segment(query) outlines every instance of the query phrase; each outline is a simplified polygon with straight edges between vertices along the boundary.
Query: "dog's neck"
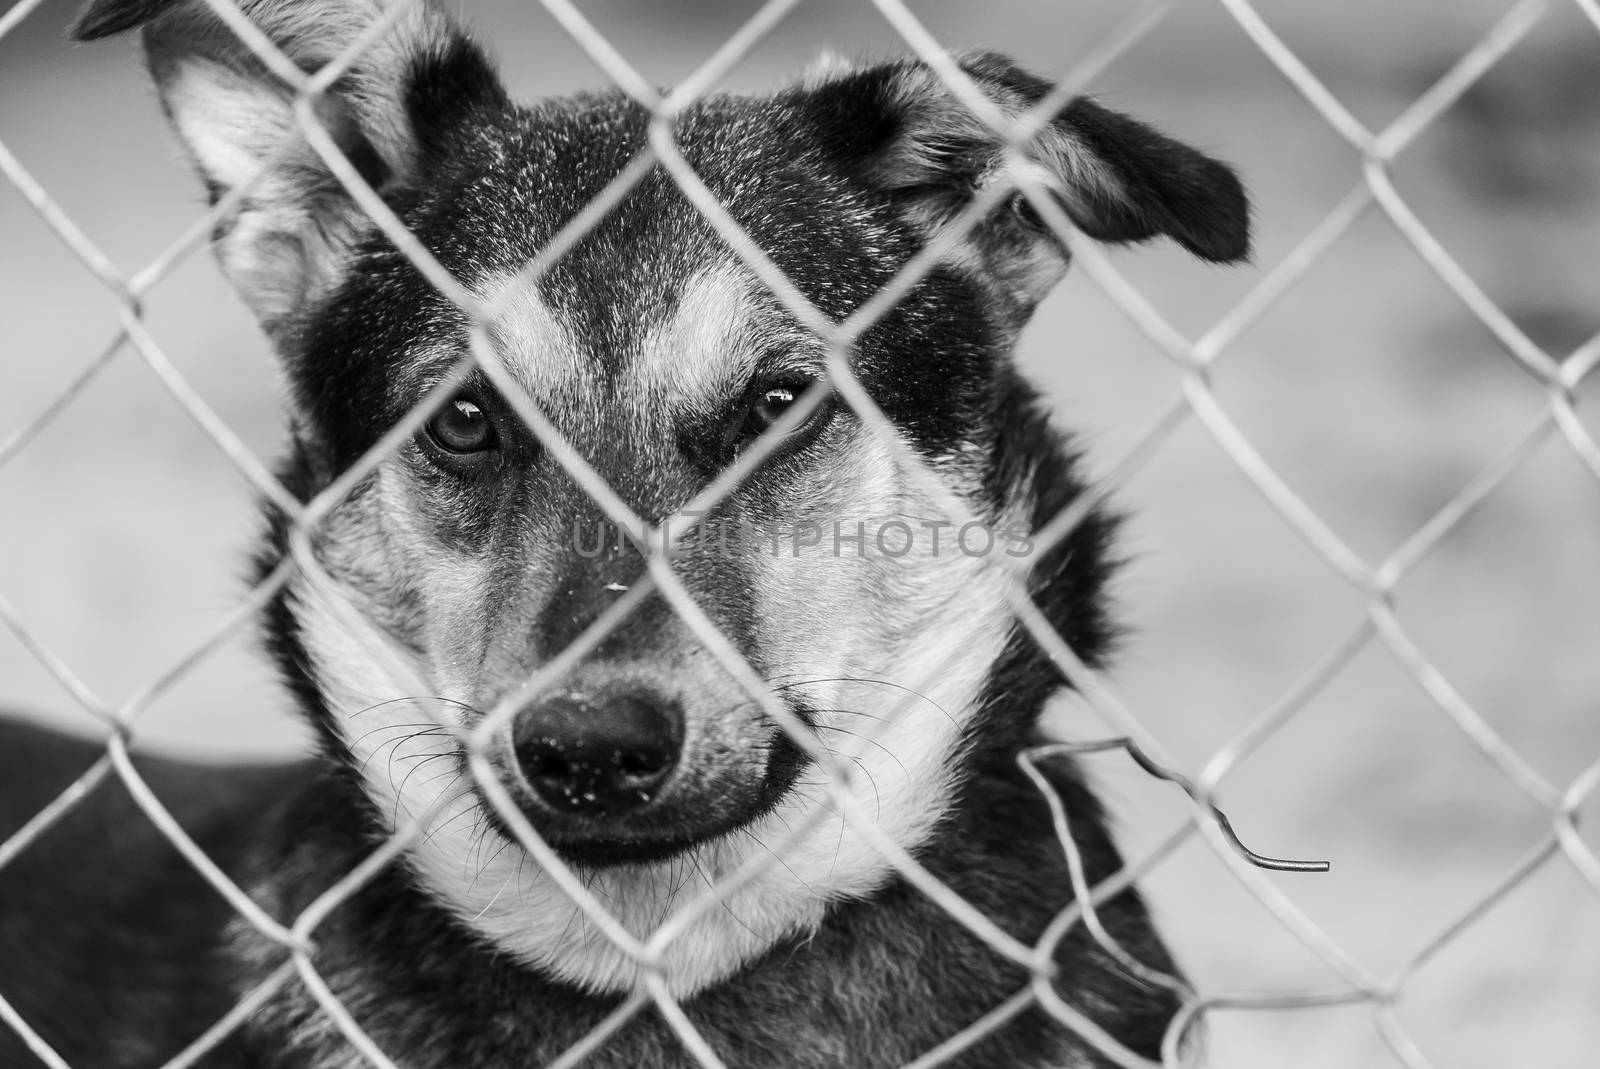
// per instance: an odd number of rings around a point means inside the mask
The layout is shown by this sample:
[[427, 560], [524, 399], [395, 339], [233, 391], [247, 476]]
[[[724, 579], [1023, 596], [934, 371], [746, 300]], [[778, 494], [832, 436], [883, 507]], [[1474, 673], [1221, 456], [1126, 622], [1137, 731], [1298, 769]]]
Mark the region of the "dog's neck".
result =
[[[780, 943], [730, 978], [684, 1001], [685, 1012], [713, 1050], [773, 1069], [831, 1069], [839, 1064], [886, 1065], [908, 1063], [993, 1009], [993, 992], [1023, 989], [1028, 971], [994, 951], [918, 890], [896, 877], [865, 901], [832, 903], [812, 934]], [[546, 1064], [579, 1041], [621, 1003], [621, 995], [595, 996], [550, 978], [498, 952], [433, 901], [403, 864], [385, 870], [316, 928], [314, 966], [357, 1020], [416, 1069], [461, 1065]], [[1025, 943], [1038, 938], [1072, 894], [1045, 801], [1009, 761], [995, 760], [962, 788], [962, 803], [921, 855], [932, 875]], [[308, 875], [331, 880], [355, 868], [376, 846], [370, 814], [358, 783], [329, 768], [279, 811], [271, 849], [245, 881], [252, 894], [279, 918], [296, 916], [325, 888]], [[1141, 987], [1105, 968], [1105, 954], [1078, 925], [1057, 948], [1057, 991], [1115, 1034], [1146, 1037], [1152, 1054], [1174, 1005], [1170, 993]], [[317, 1069], [354, 1066], [356, 1055], [303, 986], [291, 984], [256, 1017], [252, 1034], [295, 1037], [296, 1053]], [[994, 1041], [979, 1043], [951, 1065], [978, 1066], [1047, 1052], [1052, 1065], [1100, 1065], [1095, 1055], [1038, 1011], [1029, 1011]], [[657, 1012], [647, 1009], [584, 1062], [600, 1068], [695, 1064]], [[1120, 862], [1098, 819], [1098, 806], [1072, 770], [1063, 765], [1047, 770], [1053, 786], [1076, 817], [1074, 833], [1091, 880], [1113, 873]], [[281, 951], [242, 921], [234, 923], [230, 953], [243, 968], [243, 988], [267, 975], [281, 958]], [[1101, 908], [1102, 920], [1115, 932], [1142, 926], [1143, 906], [1131, 891]], [[1158, 943], [1135, 948], [1148, 966], [1171, 970], [1171, 963]]]

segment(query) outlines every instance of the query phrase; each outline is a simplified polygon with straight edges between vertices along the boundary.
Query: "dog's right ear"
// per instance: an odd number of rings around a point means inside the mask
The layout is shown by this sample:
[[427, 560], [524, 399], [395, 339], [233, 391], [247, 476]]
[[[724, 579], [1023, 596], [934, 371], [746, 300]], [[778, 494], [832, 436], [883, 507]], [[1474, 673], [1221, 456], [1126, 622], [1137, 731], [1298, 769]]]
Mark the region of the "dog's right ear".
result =
[[[293, 89], [271, 71], [202, 0], [93, 0], [72, 29], [75, 40], [92, 40], [141, 27], [148, 63], [166, 111], [208, 188], [213, 203], [237, 185], [253, 178], [288, 144], [286, 154], [251, 186], [235, 214], [220, 226], [214, 245], [225, 273], [269, 332], [277, 337], [292, 327], [300, 312], [331, 292], [348, 268], [352, 249], [373, 225], [324, 161], [307, 143], [293, 113]], [[354, 168], [382, 195], [415, 183], [433, 160], [445, 156], [452, 136], [476, 111], [506, 107], [505, 92], [482, 52], [432, 3], [416, 3], [362, 53], [318, 103], [318, 118]], [[387, 0], [235, 0], [244, 14], [301, 70], [310, 73], [341, 56], [384, 11]]]

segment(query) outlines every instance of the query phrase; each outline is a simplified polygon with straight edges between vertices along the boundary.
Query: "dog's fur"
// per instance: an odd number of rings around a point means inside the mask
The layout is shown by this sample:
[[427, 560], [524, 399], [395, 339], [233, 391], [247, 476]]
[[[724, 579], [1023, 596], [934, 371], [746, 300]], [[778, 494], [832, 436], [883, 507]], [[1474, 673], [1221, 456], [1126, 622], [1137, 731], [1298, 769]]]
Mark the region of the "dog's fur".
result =
[[[270, 914], [287, 923], [409, 818], [433, 813], [425, 835], [314, 931], [316, 969], [370, 1037], [407, 1069], [543, 1065], [582, 1037], [639, 981], [636, 963], [605, 940], [528, 853], [468, 771], [457, 734], [503, 703], [519, 710], [492, 753], [500, 787], [629, 931], [643, 938], [697, 891], [763, 853], [780, 856], [668, 946], [662, 965], [690, 1020], [732, 1067], [898, 1066], [935, 1046], [1021, 988], [1027, 977], [911, 886], [826, 796], [822, 770], [655, 595], [544, 694], [522, 694], [525, 683], [645, 571], [641, 551], [608, 537], [597, 503], [542, 447], [480, 371], [411, 440], [381, 461], [313, 533], [313, 551], [334, 585], [295, 578], [266, 612], [267, 643], [322, 744], [316, 760], [286, 768], [214, 769], [146, 759], [144, 774], [202, 848]], [[844, 785], [883, 834], [1014, 937], [1032, 943], [1072, 895], [1046, 804], [1014, 761], [1062, 678], [1010, 618], [1004, 583], [1033, 532], [1084, 492], [1076, 460], [1008, 359], [1017, 334], [1069, 258], [1025, 202], [1010, 197], [859, 340], [853, 371], [940, 488], [915, 477], [857, 413], [826, 402], [706, 518], [702, 530], [767, 531], [767, 541], [732, 552], [681, 552], [672, 567], [696, 602], [819, 742], [857, 771]], [[654, 522], [679, 510], [824, 371], [825, 350], [756, 279], [658, 168], [533, 285], [516, 274], [645, 144], [648, 113], [615, 91], [522, 107], [509, 102], [485, 56], [436, 7], [416, 5], [335, 83], [317, 112], [336, 144], [425, 248], [471, 292], [498, 307], [490, 338], [509, 373], [633, 512]], [[214, 200], [249, 180], [287, 137], [292, 144], [215, 235], [222, 267], [273, 339], [290, 384], [291, 449], [280, 475], [306, 501], [349, 468], [467, 353], [468, 322], [375, 227], [295, 128], [289, 91], [198, 0], [95, 0], [76, 28], [85, 40], [139, 28], [166, 111]], [[712, 96], [681, 113], [675, 132], [685, 158], [734, 219], [823, 314], [840, 319], [865, 302], [1001, 169], [1002, 142], [917, 62], [826, 69], [767, 97]], [[113, 781], [0, 872], [0, 991], [75, 1068], [151, 1066], [191, 1040], [285, 958], [188, 867]], [[1035, 169], [1084, 235], [1115, 243], [1167, 235], [1210, 262], [1247, 254], [1247, 202], [1229, 168], [1083, 98], [1066, 106], [1034, 141]], [[1079, 655], [1100, 664], [1115, 633], [1105, 602], [1112, 520], [1098, 511], [1030, 564], [1032, 596]], [[1133, 979], [1078, 927], [1058, 947], [1059, 996], [1133, 1050], [1154, 1058], [1177, 1007], [1171, 991]], [[333, 1068], [360, 1059], [298, 980], [277, 993], [206, 1064]], [[381, 0], [245, 0], [241, 7], [301, 70], [337, 57], [382, 9]], [[94, 747], [15, 725], [4, 732], [0, 834], [10, 833], [92, 760]], [[1091, 1045], [1033, 1008], [948, 1062], [953, 1066], [1104, 1066]], [[647, 1009], [583, 1063], [637, 1069], [694, 1063], [662, 1018]], [[1050, 766], [1091, 881], [1119, 866], [1098, 802], [1069, 763]], [[1001, 57], [978, 54], [962, 68], [1005, 114], [1019, 115], [1050, 88]], [[1101, 907], [1106, 928], [1150, 969], [1176, 972], [1134, 892]], [[616, 731], [668, 769], [580, 762], [573, 733]], [[291, 522], [270, 507], [261, 576], [288, 552]], [[981, 553], [959, 538], [954, 499], [993, 537]], [[12, 1038], [0, 1035], [0, 1067], [35, 1064]], [[469, 449], [449, 436], [490, 427]]]

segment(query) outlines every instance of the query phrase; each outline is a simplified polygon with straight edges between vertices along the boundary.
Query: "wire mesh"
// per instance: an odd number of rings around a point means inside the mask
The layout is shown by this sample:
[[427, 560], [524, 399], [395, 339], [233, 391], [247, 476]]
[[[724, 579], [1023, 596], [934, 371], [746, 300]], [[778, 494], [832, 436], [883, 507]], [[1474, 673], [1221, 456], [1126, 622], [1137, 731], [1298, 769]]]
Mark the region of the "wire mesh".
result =
[[[1391, 172], [1408, 148], [1559, 6], [1556, 0], [1526, 0], [1510, 8], [1448, 71], [1382, 130], [1361, 123], [1247, 0], [1218, 0], [1241, 32], [1361, 160], [1360, 178], [1317, 227], [1208, 329], [1191, 338], [1175, 327], [1095, 245], [1081, 237], [1026, 163], [1029, 140], [1055, 113], [1164, 20], [1175, 0], [1139, 5], [1027, 115], [1005, 117], [903, 2], [871, 0], [880, 15], [964, 106], [1006, 144], [1005, 180], [991, 184], [880, 292], [841, 322], [815, 307], [735, 220], [684, 158], [675, 125], [802, 2], [768, 0], [701, 66], [669, 92], [658, 92], [574, 3], [543, 0], [544, 7], [613, 83], [651, 114], [646, 148], [495, 297], [478, 296], [440, 264], [347, 159], [321, 121], [318, 104], [364, 55], [418, 8], [422, 0], [396, 0], [319, 69], [304, 72], [231, 0], [203, 2], [292, 93], [297, 131], [376, 226], [470, 322], [471, 353], [365, 455], [311, 500], [299, 503], [188, 382], [146, 327], [141, 300], [250, 196], [254, 181], [235, 186], [146, 268], [124, 276], [2, 141], [0, 172], [96, 279], [120, 314], [117, 335], [35, 417], [0, 441], [0, 465], [19, 455], [125, 349], [145, 363], [244, 480], [291, 520], [290, 554], [209, 637], [129, 700], [114, 706], [99, 698], [2, 595], [0, 618], [66, 693], [106, 728], [106, 755], [0, 848], [2, 869], [109, 777], [117, 777], [151, 821], [244, 922], [285, 951], [286, 963], [167, 1066], [178, 1069], [200, 1060], [287, 983], [301, 982], [333, 1024], [371, 1065], [392, 1067], [405, 1061], [370, 1038], [318, 968], [318, 926], [423, 836], [454, 798], [402, 821], [388, 842], [286, 924], [274, 920], [193, 841], [134, 766], [129, 750], [141, 713], [297, 577], [359, 638], [366, 633], [318, 556], [314, 539], [333, 511], [446, 402], [471, 370], [485, 375], [541, 443], [620, 530], [635, 532], [649, 571], [563, 651], [458, 739], [472, 776], [518, 842], [603, 936], [640, 966], [640, 984], [597, 1029], [553, 1064], [573, 1066], [639, 1012], [658, 1012], [699, 1065], [727, 1064], [685, 1011], [664, 974], [664, 951], [738, 888], [781, 860], [783, 844], [709, 885], [644, 939], [632, 934], [538, 834], [498, 781], [488, 748], [520, 703], [554, 685], [652, 595], [659, 595], [771, 720], [784, 728], [821, 770], [831, 804], [904, 878], [1030, 978], [1028, 983], [911, 1064], [918, 1069], [942, 1064], [1029, 1008], [1039, 1008], [1119, 1067], [1149, 1065], [1059, 996], [1052, 983], [1055, 947], [1079, 925], [1127, 972], [1181, 993], [1184, 1008], [1167, 1036], [1163, 1065], [1186, 1065], [1181, 1043], [1190, 1023], [1218, 1010], [1364, 1004], [1398, 1062], [1413, 1069], [1433, 1065], [1395, 1009], [1420, 966], [1549, 865], [1565, 863], [1600, 896], [1600, 859], [1577, 832], [1578, 811], [1600, 784], [1600, 759], [1564, 784], [1541, 774], [1452, 684], [1399, 619], [1395, 590], [1476, 507], [1556, 437], [1600, 480], [1600, 448], [1576, 414], [1578, 389], [1600, 359], [1600, 335], [1569, 353], [1546, 352], [1477, 285], [1396, 188]], [[1007, 598], [1017, 621], [1108, 724], [1108, 737], [1026, 752], [1019, 759], [1051, 808], [1075, 897], [1034, 945], [1015, 938], [941, 882], [886, 833], [848, 787], [851, 769], [809, 731], [705, 612], [671, 566], [671, 550], [698, 516], [728, 496], [826, 397], [818, 390], [676, 515], [653, 524], [636, 514], [557, 428], [509, 372], [491, 329], [520, 289], [536, 282], [655, 170], [663, 171], [783, 307], [826, 346], [831, 389], [960, 523], [977, 517], [908, 447], [851, 369], [855, 343], [1003, 200], [1021, 192], [1086, 274], [1171, 364], [1182, 394], [1114, 467], [1110, 487], [1147, 465], [1189, 424], [1207, 432], [1265, 500], [1365, 606], [1365, 617], [1291, 690], [1212, 756], [1192, 779], [1112, 682], [1086, 665], [1031, 600], [1025, 565], [1013, 576]], [[1280, 476], [1217, 398], [1211, 375], [1236, 341], [1300, 283], [1350, 228], [1374, 207], [1547, 397], [1540, 415], [1392, 553], [1374, 562], [1357, 552]], [[1376, 974], [1309, 918], [1232, 833], [1216, 796], [1233, 772], [1290, 725], [1360, 652], [1383, 648], [1496, 772], [1548, 817], [1549, 833], [1504, 878], [1428, 937], [1398, 970]], [[1095, 910], [1199, 838], [1251, 896], [1337, 976], [1336, 985], [1319, 989], [1202, 990], [1139, 965], [1110, 935]], [[1149, 773], [1182, 786], [1188, 821], [1113, 877], [1090, 887], [1061, 802], [1035, 765], [1055, 752], [1088, 753], [1125, 748]], [[1100, 492], [1084, 496], [1034, 534], [1038, 560], [1085, 519]], [[0, 1017], [50, 1069], [65, 1063], [1, 996]], [[41, 6], [25, 0], [0, 17], [2, 39]], [[297, 142], [288, 138], [256, 176], [269, 173]], [[1600, 31], [1600, 9], [1590, 0], [1573, 4]]]

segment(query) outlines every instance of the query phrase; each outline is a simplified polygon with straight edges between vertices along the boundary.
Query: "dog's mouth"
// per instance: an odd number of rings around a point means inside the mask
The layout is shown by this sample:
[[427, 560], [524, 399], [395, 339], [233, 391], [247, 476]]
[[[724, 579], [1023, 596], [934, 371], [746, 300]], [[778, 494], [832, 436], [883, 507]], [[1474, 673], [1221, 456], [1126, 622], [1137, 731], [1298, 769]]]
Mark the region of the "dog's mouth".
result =
[[646, 864], [668, 860], [692, 849], [707, 840], [622, 840], [608, 841], [597, 841], [554, 846], [558, 855], [570, 865], [595, 869]]
[[[501, 781], [528, 823], [566, 864], [590, 870], [667, 861], [740, 831], [770, 813], [792, 789], [809, 760], [801, 749], [779, 730], [766, 748], [765, 769], [758, 777], [710, 774], [703, 768], [686, 777], [694, 786], [669, 782], [656, 797], [616, 812], [554, 805], [530, 788], [520, 767], [501, 767]], [[479, 790], [479, 803], [485, 814], [485, 822], [503, 837], [517, 839], [505, 815]]]
[[[574, 827], [563, 821], [551, 819], [549, 813], [527, 806], [519, 806], [520, 813], [563, 862], [575, 867], [594, 869], [647, 864], [669, 860], [738, 831], [757, 820], [770, 809], [771, 804], [755, 807], [742, 807], [739, 812], [727, 814], [723, 819], [660, 831], [630, 828], [622, 822], [588, 821], [584, 827]], [[487, 798], [479, 797], [486, 821], [500, 835], [515, 841], [517, 836], [507, 820]]]
[[685, 854], [704, 844], [736, 831], [748, 821], [743, 821], [725, 829], [711, 830], [689, 837], [606, 837], [571, 839], [549, 839], [550, 845], [564, 862], [575, 867], [598, 869], [663, 862]]

